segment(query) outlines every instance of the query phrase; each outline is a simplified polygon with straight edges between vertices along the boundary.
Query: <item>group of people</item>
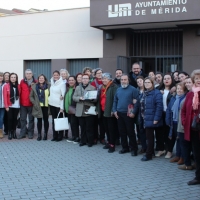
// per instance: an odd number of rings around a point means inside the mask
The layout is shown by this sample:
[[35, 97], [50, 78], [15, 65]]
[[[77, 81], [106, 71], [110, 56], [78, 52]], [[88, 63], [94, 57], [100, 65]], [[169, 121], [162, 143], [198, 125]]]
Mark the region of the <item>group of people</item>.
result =
[[[143, 153], [142, 161], [148, 161], [155, 157], [165, 156], [172, 163], [177, 162], [179, 169], [186, 170], [196, 169], [194, 180], [188, 182], [188, 185], [193, 185], [200, 184], [200, 69], [194, 70], [190, 75], [185, 72], [176, 71], [172, 73], [150, 72], [147, 76], [142, 69], [139, 63], [133, 63], [130, 74], [124, 74], [122, 69], [116, 69], [114, 80], [109, 72], [103, 72], [102, 68], [93, 69], [86, 67], [81, 72], [76, 75], [70, 75], [66, 69], [57, 70], [53, 72], [53, 76], [49, 83], [44, 74], [39, 75], [37, 80], [34, 78], [32, 70], [28, 69], [25, 72], [25, 77], [19, 84], [17, 74], [8, 72], [0, 73], [0, 110], [0, 138], [3, 138], [3, 134], [8, 135], [8, 139], [24, 139], [27, 134], [29, 139], [33, 139], [34, 131], [34, 118], [37, 118], [37, 131], [38, 135], [37, 140], [47, 140], [49, 127], [49, 115], [52, 114], [52, 123], [53, 137], [51, 141], [59, 142], [65, 137], [68, 142], [79, 143], [80, 148], [85, 145], [91, 147], [99, 142], [103, 145], [103, 149], [107, 149], [109, 153], [114, 153], [116, 145], [121, 145], [122, 149], [118, 153], [123, 154], [130, 152], [133, 157]], [[68, 118], [72, 133], [72, 137], [68, 138], [68, 130], [56, 131], [54, 121], [58, 117], [64, 117], [60, 113], [64, 113]], [[20, 134], [16, 137], [16, 129], [19, 118], [20, 113]], [[91, 99], [86, 97], [89, 92], [93, 95]], [[142, 148], [138, 152], [138, 143]], [[175, 155], [173, 158], [173, 152], [175, 146]], [[41, 133], [44, 126], [44, 134]]]

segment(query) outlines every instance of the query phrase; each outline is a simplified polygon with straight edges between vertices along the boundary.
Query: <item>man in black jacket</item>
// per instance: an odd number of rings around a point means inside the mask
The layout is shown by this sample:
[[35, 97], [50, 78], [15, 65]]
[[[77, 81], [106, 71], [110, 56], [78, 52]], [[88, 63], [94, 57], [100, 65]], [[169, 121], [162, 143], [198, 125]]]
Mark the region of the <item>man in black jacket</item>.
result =
[[146, 78], [147, 76], [143, 71], [141, 68], [140, 64], [138, 63], [134, 63], [132, 66], [132, 70], [129, 74], [130, 81], [130, 85], [135, 86], [133, 87], [137, 88], [137, 84], [136, 80], [137, 76], [143, 76], [141, 77]]
[[116, 69], [115, 74], [115, 78], [113, 82], [114, 83], [119, 87], [121, 87], [121, 83], [120, 80], [123, 73], [123, 70], [121, 69]]

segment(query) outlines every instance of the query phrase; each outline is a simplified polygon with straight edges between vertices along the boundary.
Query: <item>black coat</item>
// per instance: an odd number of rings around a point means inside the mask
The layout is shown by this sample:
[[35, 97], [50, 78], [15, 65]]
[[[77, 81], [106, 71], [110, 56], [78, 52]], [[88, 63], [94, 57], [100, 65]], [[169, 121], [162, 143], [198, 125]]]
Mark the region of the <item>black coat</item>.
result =
[[[136, 80], [134, 79], [132, 75], [133, 75], [133, 74], [132, 70], [129, 74], [130, 84], [131, 85], [136, 88], [138, 87], [137, 84]], [[144, 78], [148, 77], [147, 76], [142, 70], [142, 73], [139, 75], [137, 76], [142, 76]]]

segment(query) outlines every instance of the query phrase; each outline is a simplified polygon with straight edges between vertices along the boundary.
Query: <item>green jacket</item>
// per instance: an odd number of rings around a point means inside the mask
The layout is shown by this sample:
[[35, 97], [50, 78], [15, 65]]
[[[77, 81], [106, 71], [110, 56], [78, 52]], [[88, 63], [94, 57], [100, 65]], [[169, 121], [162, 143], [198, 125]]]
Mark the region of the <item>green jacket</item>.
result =
[[[112, 117], [111, 113], [112, 111], [113, 103], [115, 94], [118, 88], [118, 86], [116, 84], [112, 83], [109, 87], [106, 92], [106, 100], [104, 114], [103, 116], [106, 117]], [[99, 100], [97, 104], [98, 117], [101, 117], [102, 112], [100, 102], [100, 97]], [[100, 95], [101, 97], [101, 92]]]
[[[31, 88], [32, 88], [30, 94], [29, 98], [33, 105], [32, 111], [32, 115], [36, 118], [43, 118], [43, 115], [39, 100], [36, 89], [36, 84], [33, 84]], [[48, 90], [50, 90], [50, 84], [48, 84]]]

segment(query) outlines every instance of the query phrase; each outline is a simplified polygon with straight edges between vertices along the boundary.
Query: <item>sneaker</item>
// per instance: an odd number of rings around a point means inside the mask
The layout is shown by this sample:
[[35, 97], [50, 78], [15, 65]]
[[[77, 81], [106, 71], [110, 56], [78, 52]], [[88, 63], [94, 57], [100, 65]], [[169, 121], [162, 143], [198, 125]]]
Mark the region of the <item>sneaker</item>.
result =
[[186, 170], [193, 170], [193, 167], [191, 166], [182, 165], [177, 167], [179, 168], [177, 169]]
[[159, 157], [165, 154], [165, 150], [163, 151], [158, 151], [156, 155], [154, 156]]
[[71, 138], [67, 139], [67, 142], [72, 142], [76, 139], [74, 138]]
[[172, 157], [172, 153], [170, 152], [168, 152], [165, 157], [166, 159], [170, 159]]
[[78, 144], [80, 142], [80, 138], [76, 138], [73, 142], [74, 144]]

